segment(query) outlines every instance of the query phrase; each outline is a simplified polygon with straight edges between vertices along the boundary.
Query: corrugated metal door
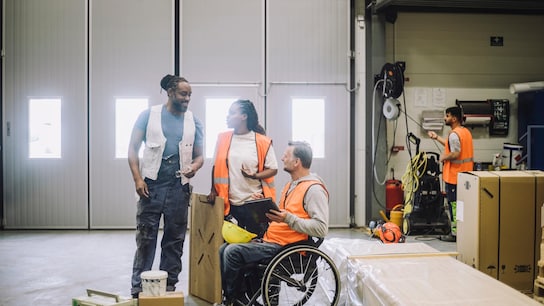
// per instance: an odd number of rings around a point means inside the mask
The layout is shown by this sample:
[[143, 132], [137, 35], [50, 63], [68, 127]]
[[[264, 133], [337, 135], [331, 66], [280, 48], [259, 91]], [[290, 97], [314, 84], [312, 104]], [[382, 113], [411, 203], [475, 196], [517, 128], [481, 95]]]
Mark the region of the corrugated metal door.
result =
[[[267, 116], [268, 130], [281, 155], [289, 140], [302, 140], [293, 138], [292, 129], [294, 121], [309, 124], [318, 119], [308, 115], [292, 117], [292, 99], [302, 98], [307, 99], [320, 99], [324, 101], [325, 124], [324, 137], [324, 157], [316, 157], [316, 147], [311, 169], [325, 180], [330, 196], [330, 218], [329, 223], [331, 227], [344, 227], [349, 225], [349, 139], [350, 135], [349, 116], [349, 90], [348, 86], [349, 74], [349, 0], [275, 0], [268, 2], [268, 29], [267, 33], [268, 75]], [[279, 171], [276, 184], [281, 186], [290, 179], [284, 171]]]
[[[192, 83], [193, 93], [189, 107], [202, 122], [206, 125], [207, 116], [213, 114], [206, 114], [206, 100], [211, 99], [223, 98], [234, 99], [241, 98], [251, 100], [255, 105], [259, 116], [259, 120], [264, 123], [264, 97], [262, 96], [264, 80], [264, 1], [246, 0], [218, 1], [213, 0], [182, 0], [182, 31], [181, 68], [182, 74]], [[212, 158], [207, 158], [203, 166], [191, 182], [194, 186], [194, 191], [199, 193], [208, 194], [211, 186], [211, 171], [213, 163]], [[211, 138], [214, 146], [217, 136], [207, 132], [205, 138]], [[227, 113], [222, 111], [218, 118], [224, 118], [225, 126]]]
[[[280, 158], [291, 137], [291, 102], [292, 97], [311, 98], [319, 97], [325, 99], [326, 123], [325, 141], [326, 155], [322, 158], [315, 158], [312, 169], [325, 179], [331, 195], [330, 226], [347, 226], [349, 221], [349, 93], [347, 88], [348, 70], [349, 4], [347, 0], [275, 0], [271, 1], [239, 0], [231, 1], [193, 0], [182, 0], [182, 73], [193, 83], [193, 97], [190, 107], [204, 122], [207, 115], [204, 108], [206, 99], [217, 97], [239, 97], [251, 99], [256, 105], [261, 122], [265, 123], [267, 134], [272, 137], [279, 164], [282, 169]], [[212, 159], [206, 159], [205, 164], [193, 181], [195, 191], [207, 194], [210, 189]], [[277, 179], [278, 193], [289, 178], [285, 172], [280, 170]], [[294, 120], [313, 120], [306, 117]], [[215, 138], [216, 134], [205, 136]]]
[[[5, 84], [4, 109], [4, 195], [5, 227], [11, 228], [86, 228], [88, 223], [87, 200], [88, 195], [87, 186], [87, 106], [86, 1], [60, 0], [37, 1], [25, 0], [5, 0], [5, 35], [4, 80]], [[30, 114], [29, 105], [31, 99], [54, 99], [60, 101], [60, 154], [54, 156], [30, 158], [30, 126], [37, 122], [29, 122]]]
[[135, 228], [136, 195], [126, 156], [116, 157], [116, 129], [116, 110], [116, 100], [121, 99], [146, 99], [150, 105], [167, 103], [167, 95], [160, 87], [160, 81], [163, 76], [174, 72], [174, 41], [173, 0], [143, 0], [139, 1], [123, 0], [112, 1], [104, 0], [91, 0], [90, 4], [91, 33], [90, 38], [90, 161], [90, 228]]

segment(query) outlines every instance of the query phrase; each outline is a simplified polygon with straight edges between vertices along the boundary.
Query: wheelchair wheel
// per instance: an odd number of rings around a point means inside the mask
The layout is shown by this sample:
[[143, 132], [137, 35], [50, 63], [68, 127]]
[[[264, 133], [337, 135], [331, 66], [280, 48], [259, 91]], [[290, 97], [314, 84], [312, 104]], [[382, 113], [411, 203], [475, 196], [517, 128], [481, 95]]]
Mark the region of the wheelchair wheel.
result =
[[330, 257], [318, 249], [312, 246], [294, 246], [284, 250], [274, 257], [265, 270], [261, 284], [262, 299], [264, 305], [302, 305], [307, 303], [309, 305], [337, 305], [340, 293], [340, 276], [338, 270]]

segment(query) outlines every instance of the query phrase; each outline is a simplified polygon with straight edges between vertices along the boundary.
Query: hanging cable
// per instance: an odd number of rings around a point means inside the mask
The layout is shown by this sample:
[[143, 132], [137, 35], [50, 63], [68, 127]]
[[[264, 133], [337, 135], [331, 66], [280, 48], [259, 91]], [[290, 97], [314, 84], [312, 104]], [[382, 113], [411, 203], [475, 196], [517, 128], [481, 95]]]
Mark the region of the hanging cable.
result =
[[404, 211], [404, 215], [411, 213], [413, 206], [413, 197], [415, 193], [419, 187], [421, 177], [422, 177], [427, 166], [427, 156], [425, 152], [419, 152], [412, 158], [408, 164], [405, 172], [401, 179], [405, 195]]
[[[378, 81], [377, 81], [374, 87], [373, 93], [372, 108], [372, 143], [373, 165], [372, 164], [373, 171], [373, 175], [376, 182], [380, 185], [384, 185], [386, 180], [386, 179], [385, 175], [382, 182], [378, 177], [376, 166], [377, 146], [378, 139], [376, 138], [378, 137], [375, 133], [375, 106], [376, 98], [375, 100], [377, 88], [379, 84], [384, 82], [384, 80], [380, 80]], [[380, 115], [380, 120], [379, 125], [381, 126], [382, 119]]]
[[[401, 109], [400, 111], [409, 119], [415, 123], [417, 125], [423, 129], [423, 128], [422, 124], [421, 124], [406, 113], [405, 111]], [[439, 152], [442, 152], [442, 148], [437, 144], [438, 142], [438, 141], [433, 139], [433, 142], [435, 146]]]

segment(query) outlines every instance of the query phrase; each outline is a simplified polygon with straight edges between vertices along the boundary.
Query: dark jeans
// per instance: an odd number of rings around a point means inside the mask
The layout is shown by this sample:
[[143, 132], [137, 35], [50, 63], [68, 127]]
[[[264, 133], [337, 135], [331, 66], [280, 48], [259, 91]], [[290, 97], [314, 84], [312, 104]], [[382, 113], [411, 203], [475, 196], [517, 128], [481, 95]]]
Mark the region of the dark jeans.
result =
[[132, 283], [131, 295], [141, 291], [141, 273], [152, 269], [156, 248], [160, 220], [162, 215], [164, 224], [161, 244], [161, 253], [159, 269], [168, 272], [167, 285], [167, 290], [173, 291], [178, 280], [178, 276], [182, 268], [181, 258], [187, 227], [188, 209], [190, 198], [190, 191], [189, 184], [182, 186], [179, 178], [175, 178], [175, 173], [179, 168], [179, 161], [163, 161], [157, 181], [145, 178], [149, 191], [149, 198], [140, 198], [137, 205], [137, 217], [136, 241], [137, 247], [134, 258], [131, 285]]
[[446, 195], [448, 203], [451, 221], [455, 221], [455, 216], [453, 216], [452, 204], [450, 203], [455, 202], [456, 202], [456, 186], [458, 185], [453, 184], [445, 183]]
[[228, 299], [232, 299], [237, 298], [240, 293], [239, 291], [242, 281], [244, 281], [241, 274], [241, 268], [250, 263], [257, 263], [267, 259], [271, 259], [278, 253], [281, 248], [281, 246], [277, 244], [262, 242], [248, 242], [250, 243], [224, 244], [222, 245], [219, 250], [223, 295]]

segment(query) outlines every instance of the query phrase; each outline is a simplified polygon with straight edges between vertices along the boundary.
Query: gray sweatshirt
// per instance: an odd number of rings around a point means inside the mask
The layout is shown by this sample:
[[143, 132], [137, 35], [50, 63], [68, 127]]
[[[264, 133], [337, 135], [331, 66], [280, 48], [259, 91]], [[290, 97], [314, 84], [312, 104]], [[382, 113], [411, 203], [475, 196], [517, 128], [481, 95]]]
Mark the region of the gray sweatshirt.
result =
[[[329, 212], [329, 206], [328, 195], [324, 188], [320, 185], [312, 185], [308, 190], [304, 198], [304, 207], [311, 219], [303, 219], [289, 212], [284, 220], [292, 229], [309, 235], [315, 237], [325, 237], [328, 232]], [[288, 193], [292, 191], [301, 181], [315, 180], [319, 181], [324, 185], [324, 181], [317, 174], [311, 173], [311, 174], [292, 182]]]

